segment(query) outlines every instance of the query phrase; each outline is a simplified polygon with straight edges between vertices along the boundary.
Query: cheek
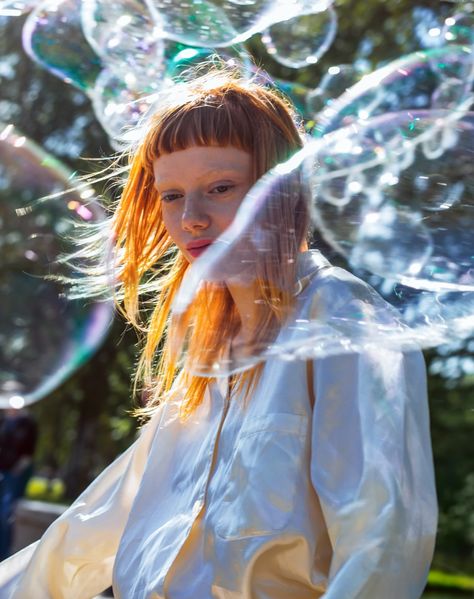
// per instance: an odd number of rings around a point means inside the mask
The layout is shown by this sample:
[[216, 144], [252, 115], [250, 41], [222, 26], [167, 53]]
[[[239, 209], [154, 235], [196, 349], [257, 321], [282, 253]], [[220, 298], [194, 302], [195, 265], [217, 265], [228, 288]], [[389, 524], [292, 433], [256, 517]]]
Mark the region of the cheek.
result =
[[162, 218], [164, 226], [172, 240], [179, 246], [179, 234], [181, 229], [180, 224], [180, 219], [176, 213], [165, 208], [162, 211]]
[[242, 198], [228, 205], [227, 205], [221, 214], [221, 223], [227, 227], [232, 223], [236, 216], [241, 204], [242, 204], [243, 198]]

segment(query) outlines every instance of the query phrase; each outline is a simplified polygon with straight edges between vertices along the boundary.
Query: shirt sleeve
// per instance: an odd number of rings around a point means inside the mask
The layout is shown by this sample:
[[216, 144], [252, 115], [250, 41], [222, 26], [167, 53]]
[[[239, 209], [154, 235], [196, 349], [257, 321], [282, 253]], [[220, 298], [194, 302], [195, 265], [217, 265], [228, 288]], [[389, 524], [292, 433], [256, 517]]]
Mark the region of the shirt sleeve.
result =
[[24, 599], [31, 596], [37, 599], [51, 599], [58, 596], [64, 599], [89, 599], [97, 595], [112, 584], [112, 571], [117, 548], [125, 526], [131, 506], [137, 491], [160, 416], [160, 409], [142, 430], [135, 443], [109, 466], [47, 530], [41, 540], [31, 545], [0, 564], [0, 598], [5, 599]]
[[313, 419], [311, 474], [313, 484], [320, 500], [333, 551], [325, 599], [419, 599], [424, 588], [433, 553], [437, 519], [437, 505], [430, 437], [426, 384], [426, 370], [422, 354], [418, 351], [399, 352], [381, 347], [373, 350], [323, 358], [314, 362], [314, 386], [316, 401]]

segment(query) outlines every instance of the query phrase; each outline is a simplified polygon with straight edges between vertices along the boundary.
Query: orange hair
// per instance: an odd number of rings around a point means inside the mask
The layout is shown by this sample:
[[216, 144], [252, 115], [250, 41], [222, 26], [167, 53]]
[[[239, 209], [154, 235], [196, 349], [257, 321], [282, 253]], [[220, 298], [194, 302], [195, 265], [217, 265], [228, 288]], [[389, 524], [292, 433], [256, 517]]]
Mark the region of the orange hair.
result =
[[[143, 415], [167, 399], [180, 368], [171, 352], [167, 335], [171, 306], [189, 264], [175, 247], [163, 224], [160, 203], [154, 184], [153, 161], [161, 155], [193, 146], [233, 146], [251, 154], [255, 181], [275, 165], [286, 160], [304, 144], [292, 106], [275, 92], [256, 83], [241, 80], [227, 72], [218, 72], [176, 86], [173, 91], [173, 101], [161, 106], [152, 116], [142, 141], [129, 157], [130, 172], [112, 220], [113, 236], [120, 274], [123, 297], [122, 309], [127, 319], [144, 333], [144, 345], [136, 375], [136, 381], [142, 381], [149, 399], [147, 408], [138, 411]], [[257, 276], [262, 299], [269, 308], [258, 328], [256, 340], [265, 341], [276, 320], [281, 324], [292, 305], [295, 276], [295, 263], [287, 257], [295, 257], [304, 242], [307, 229], [306, 205], [299, 191], [298, 196], [269, 209], [268, 220], [292, 233], [284, 236], [279, 230], [273, 237], [272, 263], [278, 262], [278, 268], [262, 259]], [[212, 363], [236, 332], [239, 322], [237, 311], [226, 287], [207, 283], [177, 326], [191, 326], [196, 333], [191, 336], [188, 347], [189, 358]], [[188, 374], [184, 368], [181, 373], [184, 395], [181, 405], [181, 416], [189, 415], [202, 401], [210, 378]], [[256, 369], [239, 375], [239, 384], [255, 382]], [[296, 193], [286, 189], [282, 183], [280, 193]], [[146, 293], [153, 288], [153, 297]]]

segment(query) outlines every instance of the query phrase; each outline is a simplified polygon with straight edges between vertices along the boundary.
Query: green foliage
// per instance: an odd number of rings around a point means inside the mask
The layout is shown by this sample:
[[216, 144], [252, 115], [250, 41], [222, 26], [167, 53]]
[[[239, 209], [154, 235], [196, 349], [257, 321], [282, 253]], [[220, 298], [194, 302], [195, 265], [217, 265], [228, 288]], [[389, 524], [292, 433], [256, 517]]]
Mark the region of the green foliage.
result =
[[136, 423], [129, 413], [133, 406], [130, 389], [135, 350], [135, 336], [130, 333], [123, 334], [123, 323], [117, 319], [113, 326], [107, 339], [96, 355], [62, 386], [50, 395], [48, 399], [32, 406], [32, 410], [39, 422], [40, 438], [36, 459], [38, 473], [56, 473], [66, 482], [66, 498], [72, 499], [119, 453], [125, 450], [134, 439], [137, 428]]
[[[434, 563], [439, 568], [471, 572], [474, 555], [474, 475], [472, 451], [472, 440], [474, 436], [474, 383], [472, 377], [459, 372], [458, 377], [448, 378], [432, 374], [429, 380], [429, 386], [431, 410], [431, 425], [440, 513], [436, 553]], [[443, 358], [445, 362], [453, 359], [462, 363], [463, 359], [470, 358], [462, 348]], [[432, 365], [436, 365], [439, 360], [438, 356], [433, 353], [427, 356]]]
[[453, 590], [452, 592], [434, 592], [429, 589], [423, 594], [422, 599], [461, 599], [469, 597], [473, 594], [469, 592], [470, 591], [465, 592], [457, 590]]
[[48, 479], [48, 478], [33, 476], [28, 483], [25, 493], [26, 498], [31, 500], [48, 502], [51, 503], [64, 503], [65, 491], [65, 486], [62, 480], [58, 479]]
[[448, 574], [437, 570], [432, 570], [429, 575], [428, 580], [429, 585], [435, 587], [443, 587], [453, 589], [458, 589], [464, 591], [474, 590], [474, 578], [469, 576]]

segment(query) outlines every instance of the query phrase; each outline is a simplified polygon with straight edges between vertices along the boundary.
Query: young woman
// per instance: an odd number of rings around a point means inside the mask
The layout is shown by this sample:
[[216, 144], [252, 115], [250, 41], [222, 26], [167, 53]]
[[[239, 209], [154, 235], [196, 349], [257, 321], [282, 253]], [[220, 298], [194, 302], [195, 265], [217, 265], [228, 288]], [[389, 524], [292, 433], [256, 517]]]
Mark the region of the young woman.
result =
[[[170, 103], [157, 109], [139, 145], [131, 153], [130, 172], [112, 222], [119, 286], [127, 319], [147, 332], [139, 373], [147, 390], [149, 420], [135, 443], [98, 477], [38, 542], [1, 564], [0, 595], [4, 599], [92, 598], [111, 584], [118, 599], [238, 599], [417, 599], [422, 593], [432, 555], [436, 525], [436, 501], [429, 433], [424, 360], [418, 351], [403, 352], [380, 347], [313, 360], [289, 361], [275, 356], [259, 362], [257, 355], [277, 337], [285, 343], [298, 342], [301, 321], [325, 323], [334, 314], [347, 318], [355, 311], [366, 316], [390, 311], [369, 287], [342, 269], [332, 267], [318, 252], [307, 252], [308, 211], [304, 189], [294, 192], [294, 183], [274, 189], [281, 201], [268, 207], [264, 246], [246, 236], [228, 258], [221, 281], [207, 281], [187, 311], [175, 321], [170, 319], [171, 304], [188, 269], [230, 226], [247, 192], [264, 173], [302, 148], [303, 139], [290, 106], [272, 90], [222, 73], [182, 85]], [[170, 325], [190, 332], [183, 367], [170, 340]], [[227, 377], [209, 377], [213, 364], [228, 363], [235, 375]], [[232, 368], [252, 355], [248, 368]]]

